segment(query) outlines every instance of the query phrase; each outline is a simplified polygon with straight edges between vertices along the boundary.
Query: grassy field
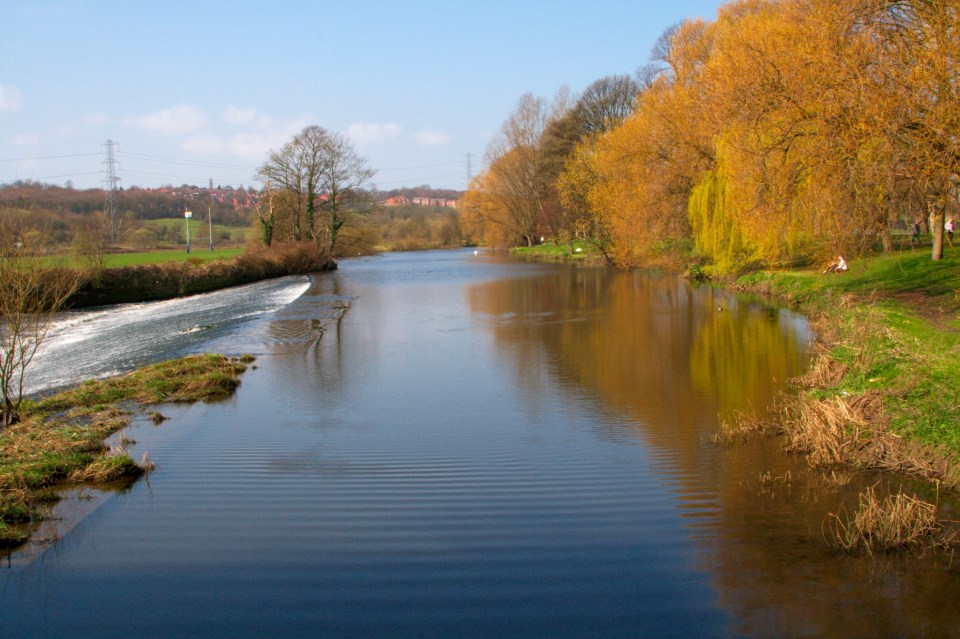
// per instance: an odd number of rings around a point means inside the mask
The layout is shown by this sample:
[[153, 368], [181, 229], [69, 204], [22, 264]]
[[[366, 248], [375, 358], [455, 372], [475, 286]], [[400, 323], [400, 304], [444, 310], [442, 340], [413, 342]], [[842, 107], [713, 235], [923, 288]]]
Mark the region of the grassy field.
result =
[[[189, 224], [191, 244], [201, 244], [205, 246], [209, 244], [210, 230], [208, 223], [200, 218], [192, 218], [188, 221], [181, 217], [175, 218], [165, 218], [142, 221], [143, 227], [153, 230], [160, 236], [170, 238], [171, 230], [175, 230], [179, 242], [185, 242], [187, 224]], [[245, 227], [228, 226], [214, 223], [212, 229], [215, 247], [218, 243], [246, 243], [250, 229]]]
[[199, 246], [192, 244], [190, 254], [186, 253], [185, 248], [180, 250], [110, 254], [105, 257], [105, 267], [122, 267], [178, 261], [198, 260], [205, 261], [219, 259], [230, 259], [244, 252], [244, 248], [233, 248], [215, 249], [211, 253], [207, 245]]

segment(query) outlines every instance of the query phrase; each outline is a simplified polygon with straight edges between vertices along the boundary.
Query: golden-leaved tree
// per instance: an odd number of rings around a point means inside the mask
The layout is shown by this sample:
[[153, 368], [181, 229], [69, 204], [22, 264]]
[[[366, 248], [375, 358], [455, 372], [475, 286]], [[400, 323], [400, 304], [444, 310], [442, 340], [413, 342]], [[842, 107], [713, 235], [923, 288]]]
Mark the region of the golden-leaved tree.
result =
[[592, 214], [597, 217], [599, 226], [609, 232], [611, 240], [610, 253], [615, 263], [622, 266], [634, 266], [662, 259], [678, 242], [691, 234], [687, 215], [689, 195], [696, 181], [714, 163], [711, 134], [697, 125], [701, 119], [702, 85], [699, 80], [711, 46], [712, 26], [701, 21], [687, 21], [674, 30], [665, 59], [667, 68], [639, 95], [634, 113], [619, 126], [597, 139], [594, 144], [581, 145], [579, 162], [587, 162], [593, 175], [593, 183], [587, 198]]
[[878, 135], [883, 135], [895, 145], [895, 162], [891, 163], [891, 170], [898, 180], [908, 182], [926, 201], [932, 220], [931, 227], [934, 237], [932, 258], [942, 258], [944, 220], [957, 207], [957, 182], [960, 175], [960, 4], [946, 0], [862, 0], [861, 28], [879, 42], [877, 80], [885, 90], [879, 113], [874, 123]]

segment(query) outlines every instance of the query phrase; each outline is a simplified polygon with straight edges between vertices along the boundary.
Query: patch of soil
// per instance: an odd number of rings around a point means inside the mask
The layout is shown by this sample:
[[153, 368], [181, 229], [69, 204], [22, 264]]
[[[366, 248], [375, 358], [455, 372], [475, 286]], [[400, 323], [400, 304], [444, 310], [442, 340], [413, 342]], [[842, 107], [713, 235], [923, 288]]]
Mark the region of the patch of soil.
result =
[[895, 300], [915, 311], [919, 316], [935, 325], [939, 329], [958, 333], [957, 327], [951, 325], [950, 321], [957, 320], [960, 315], [960, 307], [956, 300], [950, 300], [940, 296], [935, 297], [919, 292], [905, 291], [890, 294], [890, 298]]

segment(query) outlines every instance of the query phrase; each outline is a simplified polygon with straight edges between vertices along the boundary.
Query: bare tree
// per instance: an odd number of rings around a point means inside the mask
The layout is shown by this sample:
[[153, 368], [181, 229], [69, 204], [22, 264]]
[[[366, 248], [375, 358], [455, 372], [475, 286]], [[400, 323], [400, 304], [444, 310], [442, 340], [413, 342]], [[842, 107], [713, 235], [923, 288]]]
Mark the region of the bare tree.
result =
[[614, 75], [602, 78], [594, 82], [586, 89], [574, 108], [574, 113], [578, 123], [580, 136], [601, 134], [619, 125], [633, 113], [638, 95], [641, 91], [641, 85], [629, 76], [621, 75]]
[[74, 240], [74, 249], [78, 257], [89, 264], [90, 268], [97, 274], [103, 269], [108, 248], [110, 247], [112, 234], [111, 221], [104, 212], [97, 211], [85, 218], [78, 226]]
[[[375, 174], [363, 157], [359, 156], [345, 137], [312, 124], [305, 128], [279, 150], [270, 152], [270, 158], [258, 171], [258, 178], [275, 189], [272, 214], [276, 216], [276, 224], [282, 227], [285, 220], [289, 220], [294, 241], [307, 240], [325, 241], [328, 249], [332, 254], [340, 230], [348, 218], [353, 204], [358, 198], [361, 186]], [[274, 233], [273, 241], [279, 240]]]
[[544, 191], [540, 147], [543, 133], [551, 119], [545, 101], [528, 93], [520, 98], [516, 110], [503, 124], [497, 137], [488, 148], [486, 159], [490, 179], [485, 182], [489, 194], [498, 200], [506, 213], [515, 234], [523, 240], [528, 246], [532, 244], [542, 213]]
[[70, 295], [75, 292], [80, 282], [80, 275], [76, 270], [62, 267], [56, 268], [45, 264], [24, 245], [21, 239], [23, 228], [13, 219], [0, 212], [0, 391], [2, 426], [18, 422], [23, 395], [25, 374], [38, 349], [46, 337], [56, 312], [62, 309]]
[[328, 135], [324, 147], [324, 161], [320, 170], [320, 182], [323, 196], [318, 204], [323, 216], [328, 253], [333, 255], [340, 230], [348, 220], [351, 213], [362, 198], [361, 186], [376, 173], [367, 164], [366, 159], [358, 155], [345, 137], [337, 133]]

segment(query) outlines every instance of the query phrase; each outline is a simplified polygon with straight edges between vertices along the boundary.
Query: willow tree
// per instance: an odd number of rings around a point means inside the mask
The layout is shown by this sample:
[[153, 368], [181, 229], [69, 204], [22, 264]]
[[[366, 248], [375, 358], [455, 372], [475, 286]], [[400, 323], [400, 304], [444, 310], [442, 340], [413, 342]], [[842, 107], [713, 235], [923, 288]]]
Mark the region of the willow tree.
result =
[[881, 122], [886, 135], [899, 145], [901, 178], [911, 180], [927, 200], [932, 219], [933, 244], [932, 257], [935, 261], [942, 257], [944, 223], [948, 208], [956, 203], [956, 182], [960, 172], [960, 4], [941, 0], [863, 0], [866, 7], [861, 26], [880, 42], [879, 56], [886, 90]]
[[[708, 63], [701, 77], [703, 102], [701, 125], [712, 132], [716, 144], [714, 175], [723, 177], [730, 216], [736, 217], [738, 238], [709, 238], [699, 243], [703, 248], [741, 242], [748, 256], [772, 264], [797, 255], [815, 257], [838, 251], [868, 252], [878, 239], [889, 240], [888, 211], [892, 188], [886, 176], [893, 152], [886, 137], [874, 126], [876, 102], [882, 102], [881, 87], [877, 86], [876, 41], [856, 25], [860, 0], [749, 0], [729, 4], [719, 11]], [[721, 232], [717, 226], [696, 229], [705, 232]]]
[[700, 125], [703, 99], [699, 79], [708, 58], [712, 36], [710, 26], [702, 21], [688, 21], [671, 30], [671, 50], [664, 55], [670, 73], [662, 73], [640, 94], [633, 112], [622, 124], [598, 138], [594, 144], [582, 149], [589, 154], [580, 159], [590, 165], [586, 172], [595, 174], [587, 198], [591, 214], [597, 218], [596, 223], [610, 233], [610, 255], [617, 264], [630, 267], [671, 258], [679, 242], [691, 235], [688, 217], [689, 194], [704, 171], [713, 167], [713, 149], [711, 132]]
[[731, 272], [736, 270], [748, 261], [752, 252], [744, 239], [737, 208], [733, 205], [729, 196], [729, 177], [716, 171], [708, 171], [693, 189], [689, 199], [689, 217], [692, 228], [696, 230], [694, 237], [694, 247], [700, 255], [709, 256], [717, 268], [722, 272]]

